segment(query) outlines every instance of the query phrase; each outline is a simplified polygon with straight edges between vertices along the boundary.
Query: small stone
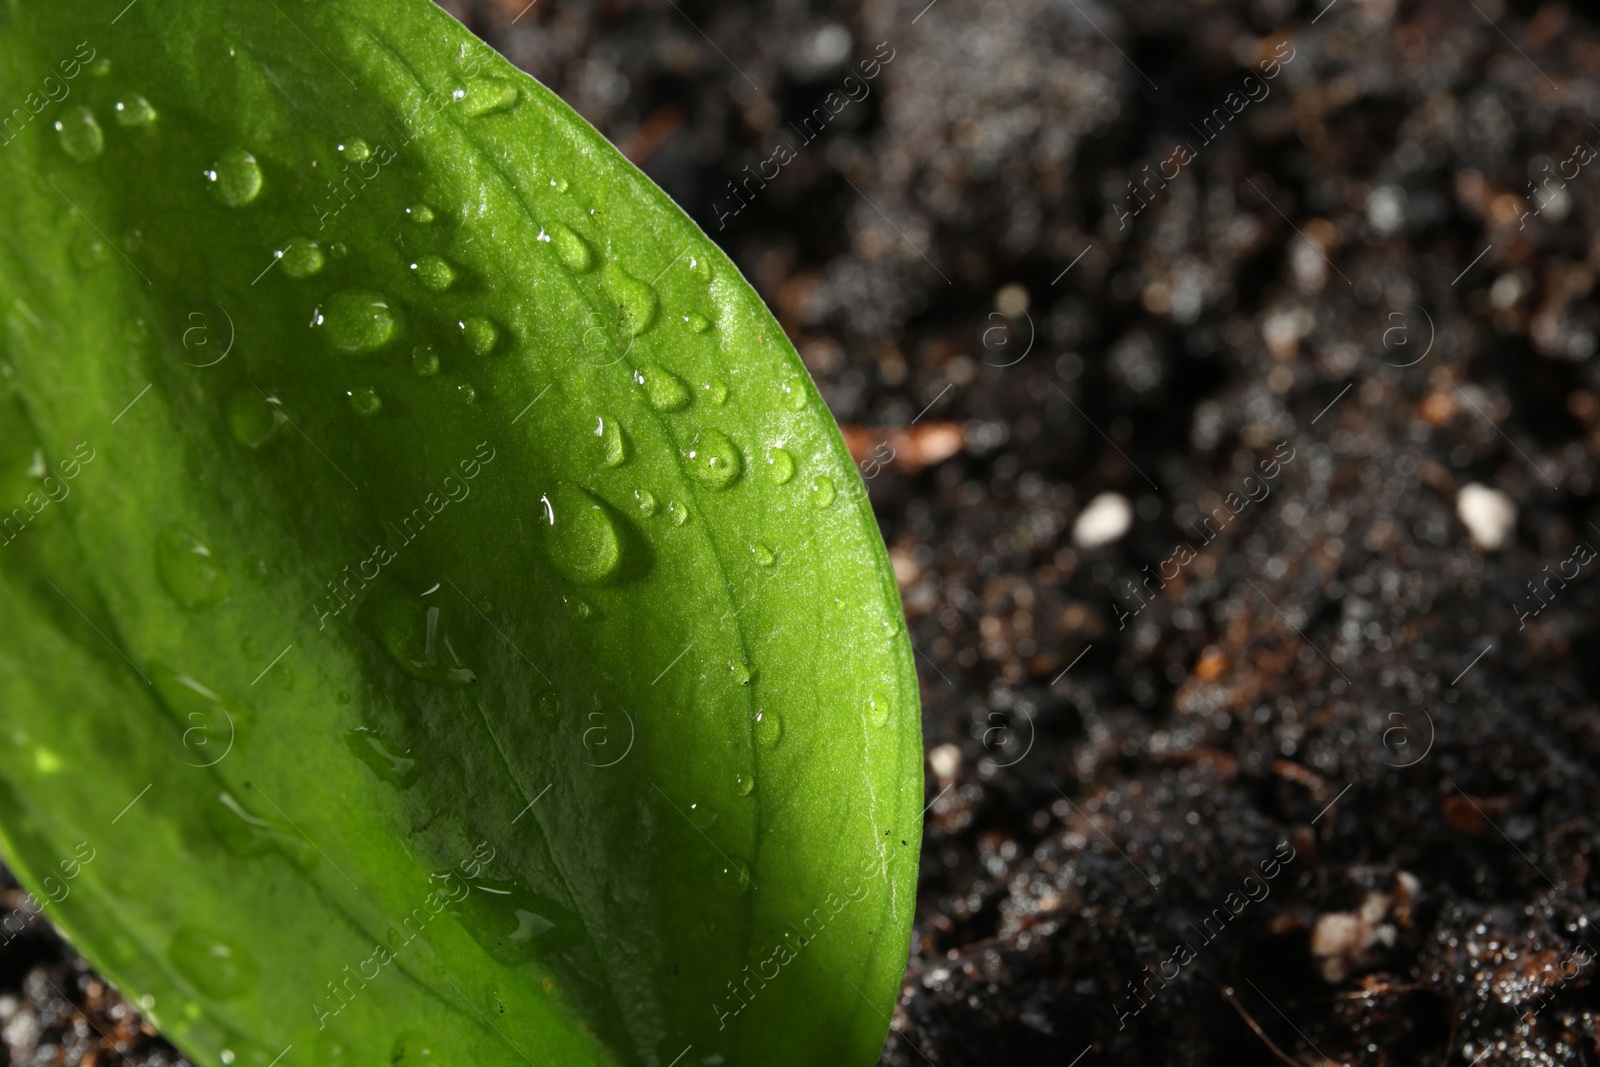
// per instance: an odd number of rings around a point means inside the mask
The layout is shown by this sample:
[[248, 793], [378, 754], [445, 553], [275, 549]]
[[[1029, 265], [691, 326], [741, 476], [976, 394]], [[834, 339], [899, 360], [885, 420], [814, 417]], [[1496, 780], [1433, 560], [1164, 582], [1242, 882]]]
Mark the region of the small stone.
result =
[[962, 760], [961, 750], [955, 745], [946, 743], [935, 747], [928, 752], [928, 760], [931, 769], [942, 784], [946, 784], [954, 778], [960, 768]]
[[1074, 524], [1072, 534], [1074, 543], [1081, 548], [1092, 549], [1113, 543], [1125, 535], [1132, 525], [1133, 509], [1127, 498], [1116, 492], [1104, 492], [1095, 497], [1080, 514]]
[[1490, 552], [1498, 550], [1506, 545], [1514, 534], [1517, 518], [1517, 508], [1511, 499], [1502, 492], [1473, 482], [1461, 488], [1457, 494], [1456, 505], [1457, 516], [1466, 527], [1479, 551]]

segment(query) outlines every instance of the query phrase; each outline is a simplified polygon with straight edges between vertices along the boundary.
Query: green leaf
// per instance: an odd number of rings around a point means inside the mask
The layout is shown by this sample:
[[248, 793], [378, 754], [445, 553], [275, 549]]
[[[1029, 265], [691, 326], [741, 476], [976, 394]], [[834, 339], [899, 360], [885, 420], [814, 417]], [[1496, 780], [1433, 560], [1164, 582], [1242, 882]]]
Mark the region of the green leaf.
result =
[[736, 269], [668, 199], [569, 109], [425, 1], [8, 3], [0, 9], [0, 824], [7, 859], [77, 946], [199, 1063], [294, 1064], [872, 1063], [882, 1043], [907, 952], [922, 801], [916, 680], [895, 586], [863, 487], [835, 426], [781, 330]]

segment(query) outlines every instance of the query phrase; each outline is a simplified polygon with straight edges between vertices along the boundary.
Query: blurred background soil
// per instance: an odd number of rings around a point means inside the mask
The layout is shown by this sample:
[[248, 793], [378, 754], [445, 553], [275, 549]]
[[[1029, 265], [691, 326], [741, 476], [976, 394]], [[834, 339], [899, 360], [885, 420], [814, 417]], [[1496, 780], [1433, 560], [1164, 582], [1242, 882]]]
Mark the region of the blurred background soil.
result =
[[[1600, 436], [1594, 285], [1600, 250], [1600, 141], [1600, 33], [1586, 9], [1550, 2], [948, 0], [728, 3], [694, 0], [449, 0], [452, 13], [573, 105], [671, 194], [739, 264], [787, 329], [856, 451], [895, 564], [922, 678], [929, 798], [913, 950], [883, 1064], [1457, 1065], [1600, 1064], [1596, 846], [1600, 843], [1600, 648], [1592, 560], [1600, 539], [1592, 467]], [[0, 950], [0, 1035], [16, 1064], [170, 1064], [178, 1059], [37, 920]]]

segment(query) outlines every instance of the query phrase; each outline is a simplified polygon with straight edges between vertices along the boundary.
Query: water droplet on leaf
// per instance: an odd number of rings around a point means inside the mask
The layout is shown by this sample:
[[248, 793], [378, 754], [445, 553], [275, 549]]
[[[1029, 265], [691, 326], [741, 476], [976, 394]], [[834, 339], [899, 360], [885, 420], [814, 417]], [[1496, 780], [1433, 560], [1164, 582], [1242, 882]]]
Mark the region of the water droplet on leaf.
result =
[[427, 255], [410, 264], [410, 268], [425, 287], [436, 292], [449, 289], [456, 279], [456, 272], [449, 262], [437, 255]]
[[688, 805], [686, 813], [692, 825], [703, 831], [708, 831], [716, 825], [719, 817], [717, 812], [704, 802], [696, 802]]
[[540, 498], [540, 528], [544, 531], [549, 554], [559, 570], [571, 580], [583, 583], [598, 582], [615, 572], [620, 562], [622, 545], [617, 526], [605, 507], [598, 499], [584, 490], [567, 483], [558, 483], [555, 489]]
[[436, 1050], [433, 1042], [425, 1034], [415, 1030], [407, 1030], [401, 1032], [396, 1038], [391, 1050], [389, 1062], [396, 1067], [442, 1067], [445, 1058]]
[[757, 742], [763, 747], [769, 749], [774, 748], [781, 739], [782, 732], [781, 719], [776, 711], [761, 710], [755, 715], [753, 730]]
[[869, 698], [867, 704], [867, 713], [869, 721], [874, 727], [882, 727], [888, 722], [891, 710], [890, 704], [887, 698], [880, 692], [874, 692]]
[[320, 272], [325, 264], [325, 255], [317, 242], [309, 238], [297, 236], [289, 239], [281, 251], [282, 269], [292, 278], [300, 279], [312, 276]]
[[399, 788], [405, 788], [414, 782], [420, 773], [420, 768], [416, 760], [406, 754], [410, 750], [403, 750], [397, 753], [379, 734], [365, 727], [359, 727], [345, 733], [346, 744], [355, 755], [375, 772], [381, 780]]
[[835, 485], [827, 475], [818, 475], [812, 479], [810, 487], [812, 504], [819, 509], [829, 508], [836, 498]]
[[337, 146], [338, 150], [350, 161], [358, 164], [369, 160], [373, 154], [371, 147], [363, 138], [353, 138]]
[[353, 289], [334, 293], [314, 314], [311, 326], [325, 336], [329, 345], [339, 351], [356, 354], [378, 350], [390, 343], [400, 332], [399, 317], [386, 297], [373, 290]]
[[658, 304], [657, 295], [651, 286], [629, 274], [614, 261], [607, 264], [602, 273], [602, 286], [621, 308], [629, 335], [637, 336], [645, 332], [652, 323]]
[[474, 78], [468, 80], [463, 88], [459, 88], [452, 93], [452, 98], [468, 117], [480, 117], [513, 108], [519, 100], [519, 91], [514, 85], [494, 78]]
[[690, 516], [689, 512], [686, 506], [680, 502], [670, 500], [667, 505], [667, 512], [674, 525], [681, 526], [687, 522]]
[[752, 677], [752, 673], [744, 663], [737, 661], [729, 661], [728, 667], [731, 678], [738, 684], [743, 685], [749, 683]]
[[253, 389], [240, 389], [227, 401], [227, 430], [234, 440], [247, 448], [261, 448], [288, 420], [275, 406], [268, 403]]
[[117, 123], [124, 127], [141, 127], [153, 124], [159, 115], [145, 96], [135, 93], [127, 96], [115, 103], [114, 108]]
[[158, 531], [156, 539], [156, 556], [157, 572], [162, 585], [179, 604], [191, 611], [213, 606], [227, 595], [229, 588], [227, 576], [214, 559], [210, 548], [183, 527], [168, 523]]
[[538, 711], [541, 716], [548, 720], [555, 720], [559, 717], [561, 709], [561, 700], [554, 690], [547, 689], [540, 694], [537, 703]]
[[655, 364], [645, 364], [634, 372], [634, 381], [644, 389], [646, 400], [653, 409], [659, 412], [678, 411], [687, 406], [691, 398], [690, 390], [680, 378]]
[[373, 387], [363, 386], [347, 391], [353, 409], [356, 413], [365, 417], [376, 416], [382, 409], [383, 403], [379, 394]]
[[687, 473], [699, 483], [711, 489], [726, 489], [738, 479], [742, 468], [742, 459], [737, 446], [724, 434], [714, 429], [701, 429], [680, 453]]
[[735, 775], [735, 790], [741, 796], [748, 796], [755, 790], [755, 782], [753, 774], [741, 772]]
[[430, 346], [425, 345], [416, 347], [413, 351], [411, 361], [413, 371], [420, 377], [431, 377], [438, 373], [440, 365], [439, 357], [434, 349]]
[[774, 553], [764, 544], [758, 542], [751, 545], [751, 551], [758, 565], [765, 567], [772, 567], [776, 560]]
[[231, 855], [248, 858], [264, 855], [275, 850], [282, 853], [294, 866], [303, 871], [310, 871], [316, 867], [320, 857], [308, 840], [288, 826], [250, 811], [231, 793], [225, 791], [218, 794], [216, 803], [205, 805], [204, 816], [216, 838]]
[[224, 151], [213, 166], [204, 172], [213, 194], [221, 202], [230, 207], [246, 206], [257, 198], [263, 185], [263, 173], [254, 156], [242, 148], [235, 147]]
[[90, 109], [79, 104], [68, 108], [53, 125], [59, 136], [59, 143], [64, 153], [77, 162], [86, 163], [98, 157], [104, 149], [104, 134]]
[[412, 221], [421, 224], [428, 224], [433, 222], [435, 218], [435, 211], [425, 203], [418, 203], [405, 209], [407, 217]]
[[791, 410], [797, 411], [805, 408], [808, 402], [807, 392], [804, 383], [798, 379], [790, 379], [781, 386], [785, 405]]
[[634, 497], [639, 510], [646, 516], [653, 516], [657, 509], [657, 502], [654, 496], [649, 490], [643, 488], [634, 490]]
[[567, 227], [559, 223], [551, 223], [549, 230], [549, 239], [561, 262], [570, 270], [581, 273], [590, 270], [594, 264], [594, 256], [588, 244], [577, 234]]
[[750, 885], [750, 877], [748, 867], [739, 859], [733, 859], [719, 865], [716, 872], [715, 883], [719, 892], [726, 896], [737, 897], [746, 892]]
[[696, 333], [703, 333], [710, 327], [710, 320], [698, 313], [693, 313], [685, 317], [685, 321], [691, 330]]
[[467, 346], [472, 353], [478, 356], [486, 356], [494, 350], [499, 338], [499, 329], [490, 319], [480, 316], [471, 316], [458, 323]]
[[224, 938], [205, 932], [194, 926], [182, 926], [176, 933], [168, 954], [173, 966], [196, 987], [209, 997], [229, 999], [244, 993], [255, 984], [257, 966], [243, 950]]
[[793, 476], [795, 472], [795, 464], [792, 455], [781, 447], [773, 447], [767, 451], [766, 460], [769, 475], [774, 483], [781, 485], [787, 483]]
[[88, 270], [102, 265], [110, 261], [111, 250], [104, 240], [97, 234], [91, 232], [80, 235], [72, 244], [73, 261], [82, 269]]
[[410, 597], [387, 585], [379, 588], [361, 608], [360, 621], [405, 674], [418, 680], [446, 687], [459, 688], [474, 684], [477, 675], [463, 663], [445, 628], [440, 603], [422, 598]]
[[606, 467], [614, 467], [623, 463], [627, 458], [628, 448], [625, 434], [618, 420], [598, 416], [595, 435], [600, 439], [602, 462]]
[[467, 882], [468, 891], [465, 897], [448, 903], [452, 913], [466, 930], [494, 960], [508, 967], [517, 967], [582, 940], [579, 916], [552, 899], [527, 888], [520, 881], [475, 878]]

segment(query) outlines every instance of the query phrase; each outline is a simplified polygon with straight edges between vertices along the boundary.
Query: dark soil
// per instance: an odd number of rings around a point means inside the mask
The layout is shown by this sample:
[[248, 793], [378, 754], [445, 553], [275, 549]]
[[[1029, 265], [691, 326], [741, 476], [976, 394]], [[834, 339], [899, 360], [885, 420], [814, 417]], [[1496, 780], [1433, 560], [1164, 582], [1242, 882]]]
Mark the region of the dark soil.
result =
[[[1600, 638], [1593, 566], [1570, 575], [1575, 545], [1600, 546], [1593, 463], [1600, 446], [1599, 313], [1590, 298], [1600, 260], [1600, 160], [1579, 162], [1578, 144], [1600, 145], [1600, 23], [1562, 4], [1495, 0], [1146, 3], [1042, 0], [715, 4], [498, 0], [445, 6], [596, 123], [722, 243], [777, 312], [858, 449], [900, 582], [922, 674], [929, 806], [912, 955], [884, 1064], [1504, 1065], [1600, 1063], [1596, 847], [1600, 842]], [[17, 1063], [111, 1060], [66, 994], [139, 1065], [172, 1061], [104, 987], [41, 931], [0, 949], [0, 1027]], [[1520, 513], [1505, 547], [1481, 551], [1457, 516], [1457, 494], [1471, 482], [1502, 492]], [[1112, 544], [1080, 548], [1073, 525], [1103, 491], [1132, 503], [1132, 527]], [[761, 172], [781, 141], [796, 157], [737, 200], [727, 184]], [[796, 128], [821, 105], [828, 123], [809, 145]], [[875, 56], [877, 78], [845, 82]]]

